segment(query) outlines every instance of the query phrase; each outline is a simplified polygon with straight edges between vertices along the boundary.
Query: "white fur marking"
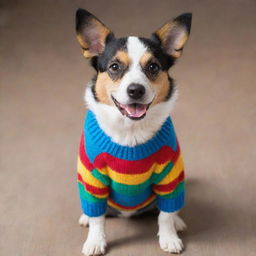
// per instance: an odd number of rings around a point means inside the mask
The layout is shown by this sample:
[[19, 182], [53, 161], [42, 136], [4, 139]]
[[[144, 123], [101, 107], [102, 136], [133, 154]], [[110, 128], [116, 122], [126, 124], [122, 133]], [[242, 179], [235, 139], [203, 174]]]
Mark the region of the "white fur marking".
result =
[[78, 222], [80, 226], [83, 226], [88, 227], [89, 225], [89, 217], [87, 215], [83, 214], [80, 216], [80, 217]]
[[105, 254], [106, 244], [107, 246], [106, 241], [104, 229], [105, 217], [103, 216], [99, 216], [101, 217], [90, 217], [89, 220], [89, 230], [87, 238], [83, 246], [82, 253], [87, 256], [98, 255]]
[[132, 36], [128, 38], [127, 48], [129, 57], [132, 59], [132, 64], [136, 66], [139, 65], [139, 62], [142, 56], [143, 56], [147, 49], [143, 44], [137, 37]]
[[174, 253], [180, 253], [183, 249], [184, 248], [183, 244], [181, 240], [178, 236], [176, 231], [175, 224], [176, 213], [169, 213], [161, 211], [158, 218], [159, 231], [158, 234], [159, 238], [159, 242], [161, 249], [167, 252]]
[[147, 49], [141, 41], [136, 37], [129, 37], [127, 43], [127, 49], [128, 55], [131, 60], [131, 64], [128, 71], [126, 73], [123, 77], [117, 92], [113, 95], [117, 100], [117, 101], [122, 103], [125, 104], [129, 103], [130, 99], [127, 93], [127, 88], [130, 84], [135, 83], [142, 84], [145, 88], [145, 94], [143, 98], [144, 98], [144, 104], [149, 104], [153, 99], [155, 95], [154, 89], [150, 87], [150, 82], [142, 70], [140, 64], [140, 60], [147, 50]]
[[173, 110], [178, 94], [175, 88], [173, 94], [168, 101], [160, 103], [154, 106], [149, 108], [146, 115], [142, 120], [136, 121], [131, 120], [121, 114], [115, 106], [111, 106], [97, 102], [95, 100], [91, 91], [91, 83], [86, 90], [85, 99], [89, 109], [93, 111], [96, 116], [99, 125], [108, 136], [111, 137], [112, 141], [121, 145], [128, 146], [133, 146], [144, 143], [148, 140], [152, 138], [159, 129], [170, 113]]

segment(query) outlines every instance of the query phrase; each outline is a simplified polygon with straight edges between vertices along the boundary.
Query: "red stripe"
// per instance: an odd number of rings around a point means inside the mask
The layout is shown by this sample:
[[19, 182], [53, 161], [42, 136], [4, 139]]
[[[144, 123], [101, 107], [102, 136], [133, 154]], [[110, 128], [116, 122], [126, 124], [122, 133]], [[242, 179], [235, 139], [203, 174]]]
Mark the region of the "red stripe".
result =
[[169, 146], [163, 146], [162, 148], [155, 153], [144, 159], [131, 161], [129, 160], [119, 159], [105, 152], [102, 153], [97, 156], [94, 161], [94, 164], [96, 168], [101, 169], [107, 166], [108, 166], [113, 170], [119, 173], [130, 174], [140, 174], [146, 172], [151, 168], [154, 163], [160, 164], [164, 164], [168, 161], [172, 161], [175, 165], [175, 163], [180, 153], [179, 146], [177, 146], [177, 151], [173, 151]]
[[178, 184], [184, 180], [184, 171], [182, 171], [176, 179], [167, 184], [161, 185], [154, 185], [154, 189], [155, 189], [162, 192], [168, 192], [174, 190]]
[[89, 159], [87, 155], [86, 156], [84, 141], [84, 131], [81, 136], [80, 145], [79, 153], [80, 159], [83, 164], [86, 168], [87, 170], [92, 171], [94, 168]]
[[81, 175], [79, 173], [78, 176], [78, 181], [82, 183], [88, 192], [98, 195], [103, 195], [109, 192], [109, 188], [108, 187], [102, 188], [95, 187], [87, 183], [83, 180]]
[[174, 158], [170, 160], [173, 162], [174, 165], [178, 159], [178, 158], [180, 155], [180, 147], [178, 141], [177, 142], [177, 148], [175, 153], [173, 157]]
[[121, 205], [115, 202], [110, 198], [108, 200], [113, 204], [123, 209], [129, 210], [138, 208], [143, 205], [148, 201], [150, 201], [154, 196], [155, 198], [155, 194], [152, 194], [150, 197], [141, 203], [135, 206], [129, 207]]

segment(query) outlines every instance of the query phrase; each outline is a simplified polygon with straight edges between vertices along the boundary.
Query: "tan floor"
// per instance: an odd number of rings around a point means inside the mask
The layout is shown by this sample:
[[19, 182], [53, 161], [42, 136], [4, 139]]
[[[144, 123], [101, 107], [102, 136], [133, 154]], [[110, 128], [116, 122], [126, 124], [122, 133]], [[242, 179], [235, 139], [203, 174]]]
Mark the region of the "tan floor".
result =
[[[185, 255], [193, 256], [230, 255], [256, 255], [256, 174], [256, 138], [255, 134], [256, 116], [256, 86], [255, 81], [256, 67], [256, 5], [254, 0], [220, 1], [148, 1], [49, 1], [6, 1], [0, 5], [0, 80], [1, 85], [0, 102], [1, 129], [0, 212], [0, 255], [23, 256], [47, 255], [52, 256], [79, 255], [87, 231], [77, 226], [80, 209], [76, 183], [76, 156], [85, 110], [82, 100], [85, 85], [93, 73], [86, 61], [82, 58], [75, 36], [73, 20], [75, 8], [80, 7], [88, 8], [113, 29], [118, 36], [133, 34], [146, 36], [168, 19], [183, 12], [192, 11], [194, 15], [191, 38], [178, 65], [171, 72], [178, 82], [180, 90], [180, 98], [173, 117], [181, 144], [186, 164], [187, 184], [187, 203], [182, 215], [188, 225], [188, 231], [182, 235], [186, 246]], [[157, 227], [155, 217], [146, 217], [142, 219], [108, 219], [106, 228], [109, 245], [108, 254], [113, 256], [128, 255], [168, 255], [160, 251], [156, 237]]]

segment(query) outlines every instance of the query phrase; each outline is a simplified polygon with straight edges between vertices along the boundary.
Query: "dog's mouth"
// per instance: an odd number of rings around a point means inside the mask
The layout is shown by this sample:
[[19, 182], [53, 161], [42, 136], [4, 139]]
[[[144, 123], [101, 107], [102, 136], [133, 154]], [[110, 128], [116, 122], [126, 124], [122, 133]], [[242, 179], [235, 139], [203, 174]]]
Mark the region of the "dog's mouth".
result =
[[114, 103], [121, 113], [123, 115], [133, 120], [139, 120], [145, 117], [147, 111], [151, 103], [147, 104], [134, 103], [130, 104], [123, 104], [119, 102], [112, 96], [111, 96]]

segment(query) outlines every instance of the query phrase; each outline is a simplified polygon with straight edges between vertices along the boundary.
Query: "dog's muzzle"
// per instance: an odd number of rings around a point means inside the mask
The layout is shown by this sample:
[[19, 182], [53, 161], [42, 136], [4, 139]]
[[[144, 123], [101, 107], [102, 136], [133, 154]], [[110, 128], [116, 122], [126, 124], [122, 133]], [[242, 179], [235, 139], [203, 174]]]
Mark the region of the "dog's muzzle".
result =
[[111, 95], [113, 102], [114, 102], [116, 106], [122, 114], [123, 115], [133, 120], [139, 120], [145, 117], [147, 111], [149, 107], [152, 102], [148, 104], [135, 103], [127, 104], [123, 104], [119, 102], [112, 96]]
[[138, 100], [142, 98], [144, 96], [145, 92], [146, 91], [144, 86], [140, 84], [133, 83], [129, 85], [127, 89], [127, 93], [130, 98], [134, 100]]

